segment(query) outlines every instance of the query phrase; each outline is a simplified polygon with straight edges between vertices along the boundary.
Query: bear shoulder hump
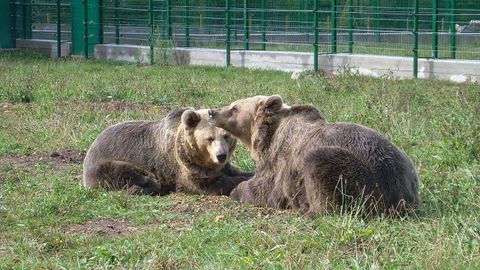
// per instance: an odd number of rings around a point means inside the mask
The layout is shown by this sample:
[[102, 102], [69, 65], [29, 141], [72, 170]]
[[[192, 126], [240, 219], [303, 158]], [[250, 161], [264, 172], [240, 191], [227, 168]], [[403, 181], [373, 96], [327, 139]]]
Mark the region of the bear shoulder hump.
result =
[[325, 121], [326, 119], [325, 118], [318, 109], [313, 106], [307, 105], [292, 105], [290, 111], [290, 115], [302, 116], [302, 117], [311, 121], [315, 121], [320, 120]]

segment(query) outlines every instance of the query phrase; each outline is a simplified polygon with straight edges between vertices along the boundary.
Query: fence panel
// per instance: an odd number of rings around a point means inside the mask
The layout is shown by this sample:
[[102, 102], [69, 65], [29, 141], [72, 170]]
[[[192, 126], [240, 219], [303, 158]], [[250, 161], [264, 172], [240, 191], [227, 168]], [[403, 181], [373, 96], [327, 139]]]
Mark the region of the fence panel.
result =
[[[231, 50], [273, 50], [311, 52], [315, 54], [339, 53], [369, 54], [413, 57], [415, 47], [420, 58], [480, 59], [480, 1], [458, 0], [418, 0], [419, 10], [414, 12], [414, 1], [404, 0], [316, 0], [312, 1], [264, 0], [253, 1], [243, 0], [75, 0], [61, 0], [59, 12], [56, 0], [13, 0], [15, 17], [14, 25], [16, 38], [57, 40], [63, 42], [72, 40], [72, 31], [78, 34], [78, 29], [72, 29], [72, 17], [82, 16], [81, 24], [89, 34], [79, 31], [90, 47], [97, 43], [127, 44], [160, 47], [178, 47], [227, 48], [227, 27], [230, 34], [228, 44]], [[90, 18], [85, 22], [82, 13], [70, 2], [86, 4]], [[92, 19], [96, 11], [100, 8], [98, 19]], [[95, 29], [99, 29], [98, 37], [95, 36]], [[80, 27], [74, 23], [73, 28]]]

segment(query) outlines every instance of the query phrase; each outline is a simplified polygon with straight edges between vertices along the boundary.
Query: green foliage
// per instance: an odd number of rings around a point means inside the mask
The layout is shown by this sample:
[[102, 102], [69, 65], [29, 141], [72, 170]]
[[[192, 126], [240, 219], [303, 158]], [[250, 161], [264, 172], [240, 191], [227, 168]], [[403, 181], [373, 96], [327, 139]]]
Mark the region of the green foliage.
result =
[[[480, 107], [480, 88], [478, 84], [456, 84], [444, 81], [422, 80], [408, 80], [396, 81], [385, 78], [371, 78], [353, 75], [341, 75], [333, 78], [309, 77], [294, 82], [287, 73], [231, 68], [147, 66], [143, 67], [121, 63], [74, 60], [51, 60], [15, 54], [1, 54], [0, 60], [0, 224], [0, 269], [241, 269], [322, 269], [326, 268], [449, 269], [476, 269], [480, 263], [479, 213], [480, 209], [480, 124], [478, 118]], [[288, 210], [280, 211], [243, 204], [223, 197], [176, 194], [162, 197], [130, 196], [123, 192], [83, 189], [80, 184], [82, 165], [32, 159], [39, 153], [49, 153], [67, 148], [84, 153], [99, 133], [108, 126], [122, 121], [138, 119], [159, 119], [175, 107], [186, 106], [201, 108], [222, 106], [240, 98], [257, 94], [281, 94], [287, 103], [315, 104], [330, 121], [354, 122], [371, 127], [384, 134], [412, 157], [420, 176], [423, 206], [415, 215], [402, 219], [376, 218], [365, 220], [352, 213], [330, 214], [309, 220]], [[244, 147], [240, 146], [233, 161], [245, 170], [252, 170], [255, 166]], [[31, 85], [32, 98], [28, 104], [13, 98], [25, 89]], [[12, 158], [24, 160], [12, 163]]]

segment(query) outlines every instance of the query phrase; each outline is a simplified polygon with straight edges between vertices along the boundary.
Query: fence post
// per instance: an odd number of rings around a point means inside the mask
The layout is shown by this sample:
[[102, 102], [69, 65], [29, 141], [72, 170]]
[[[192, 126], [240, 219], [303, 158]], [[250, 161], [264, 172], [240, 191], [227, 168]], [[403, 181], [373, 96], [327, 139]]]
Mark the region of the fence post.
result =
[[226, 66], [230, 66], [230, 30], [231, 32], [230, 25], [230, 0], [226, 0], [225, 17], [226, 36]]
[[244, 48], [245, 50], [249, 50], [249, 37], [248, 20], [248, 0], [244, 0], [244, 19], [243, 17], [244, 23]]
[[337, 51], [337, 32], [336, 13], [336, 0], [331, 0], [331, 44], [331, 53], [336, 53]]
[[30, 5], [26, 9], [24, 15], [25, 13], [25, 19], [24, 23], [25, 29], [25, 38], [30, 39], [32, 39], [32, 5], [31, 5], [33, 1], [31, 0], [27, 1]]
[[149, 51], [150, 49], [149, 56], [149, 60], [150, 64], [153, 64], [154, 62], [154, 54], [153, 35], [154, 31], [153, 14], [153, 0], [149, 0], [148, 4], [148, 8], [149, 28]]
[[120, 29], [119, 12], [119, 0], [115, 0], [115, 9], [114, 14], [115, 20], [114, 18], [115, 24], [115, 44], [120, 44]]
[[61, 2], [60, 0], [56, 0], [56, 4], [57, 10], [56, 8], [57, 14], [56, 14], [57, 16], [57, 58], [60, 58], [61, 56]]
[[88, 0], [84, 0], [83, 2], [84, 8], [84, 56], [87, 60], [88, 59], [89, 49], [89, 44], [88, 23], [89, 25], [88, 16]]
[[418, 77], [418, 35], [419, 5], [419, 0], [415, 0], [413, 1], [414, 9], [413, 16], [414, 20], [413, 25], [414, 23], [413, 32], [414, 37], [413, 42], [413, 77], [416, 78]]
[[[32, 0], [22, 0], [18, 3], [22, 3], [21, 16], [19, 23], [16, 23], [17, 27], [17, 31], [18, 30], [22, 31], [17, 33], [18, 36], [24, 39], [31, 39], [32, 37]], [[18, 25], [21, 25], [21, 28], [19, 29]]]
[[15, 35], [16, 31], [15, 26], [16, 12], [16, 6], [15, 2], [5, 1], [0, 1], [0, 49], [5, 48], [15, 48]]
[[456, 58], [456, 33], [455, 20], [456, 0], [450, 0], [450, 46], [451, 58], [454, 59]]
[[172, 40], [172, 30], [171, 13], [171, 0], [167, 0], [166, 2], [167, 8], [166, 6], [167, 16], [167, 32], [168, 40]]
[[348, 0], [348, 51], [350, 54], [353, 53], [353, 7], [352, 0]]
[[[101, 32], [100, 7], [99, 0], [71, 0], [71, 19], [73, 54], [76, 55], [84, 55], [86, 58], [89, 55], [93, 55], [94, 49], [94, 45], [100, 43]], [[85, 45], [88, 49], [88, 53], [85, 55], [86, 50]]]
[[262, 37], [262, 50], [266, 50], [266, 15], [265, 17], [266, 9], [265, 11], [266, 7], [265, 0], [262, 0], [261, 3], [261, 10], [262, 8], [261, 15], [261, 19], [262, 23], [261, 25]]
[[[17, 38], [26, 39], [32, 39], [32, 4], [31, 0], [13, 0], [11, 5], [14, 5], [14, 9], [15, 13], [13, 13], [15, 22], [14, 22], [16, 30], [15, 34]], [[5, 2], [9, 3], [9, 0], [5, 0]]]
[[314, 44], [313, 42], [314, 50], [314, 71], [317, 72], [318, 70], [318, 21], [319, 23], [318, 16], [319, 16], [318, 11], [318, 1], [320, 0], [314, 0], [314, 8], [313, 12], [314, 12], [313, 16], [314, 22], [313, 26], [314, 34]]
[[437, 24], [438, 18], [438, 0], [432, 0], [432, 58], [434, 59], [438, 58], [438, 22]]
[[185, 21], [185, 47], [190, 47], [190, 34], [189, 29], [190, 25], [189, 16], [189, 0], [185, 0], [185, 15], [184, 13]]
[[[32, 4], [31, 0], [4, 0], [5, 4], [10, 5], [10, 7], [4, 7], [3, 10], [8, 11], [11, 9], [13, 11], [11, 14], [13, 15], [11, 23], [5, 23], [6, 27], [9, 25], [15, 25], [15, 37], [23, 39], [32, 39]], [[10, 12], [9, 14], [4, 17], [6, 18], [10, 18]]]

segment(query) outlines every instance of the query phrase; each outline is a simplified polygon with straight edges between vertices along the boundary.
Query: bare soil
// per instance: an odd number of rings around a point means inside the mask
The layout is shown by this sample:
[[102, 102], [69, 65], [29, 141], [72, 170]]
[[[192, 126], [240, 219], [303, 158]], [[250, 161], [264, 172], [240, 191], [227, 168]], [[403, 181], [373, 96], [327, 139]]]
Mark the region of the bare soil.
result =
[[64, 164], [67, 163], [79, 163], [83, 162], [85, 155], [79, 152], [69, 149], [62, 149], [62, 150], [46, 153], [45, 152], [41, 153], [33, 152], [35, 153], [24, 155], [8, 155], [0, 158], [0, 162], [2, 162], [13, 165], [23, 164], [28, 163], [26, 164], [45, 163], [51, 161]]
[[52, 166], [56, 170], [64, 170], [68, 168], [71, 164], [82, 164], [85, 154], [69, 149], [62, 149], [54, 152], [40, 153], [35, 152], [31, 154], [25, 155], [9, 155], [0, 157], [0, 164], [5, 164], [13, 166], [18, 169], [22, 169], [27, 171], [32, 172], [33, 168], [35, 164], [48, 164]]
[[82, 234], [93, 235], [116, 236], [130, 234], [132, 234], [138, 231], [138, 228], [131, 226], [125, 219], [121, 218], [109, 218], [104, 220], [96, 221], [88, 221], [82, 224], [75, 224], [63, 227], [63, 232], [70, 234]]
[[13, 103], [9, 102], [0, 102], [0, 112], [8, 112], [11, 108], [13, 105]]
[[[252, 205], [246, 204], [240, 205], [227, 202], [231, 199], [226, 196], [205, 195], [201, 196], [196, 196], [193, 201], [191, 195], [182, 193], [173, 193], [168, 196], [178, 203], [168, 210], [178, 213], [191, 213], [197, 215], [202, 215], [213, 211], [218, 212], [221, 216], [221, 213], [232, 213], [232, 210], [242, 216], [248, 215], [249, 218], [267, 218], [282, 215], [286, 213], [291, 213], [291, 211], [283, 209], [277, 209], [262, 207], [254, 207], [256, 211], [252, 211]], [[215, 221], [221, 221], [223, 218], [219, 218]]]

